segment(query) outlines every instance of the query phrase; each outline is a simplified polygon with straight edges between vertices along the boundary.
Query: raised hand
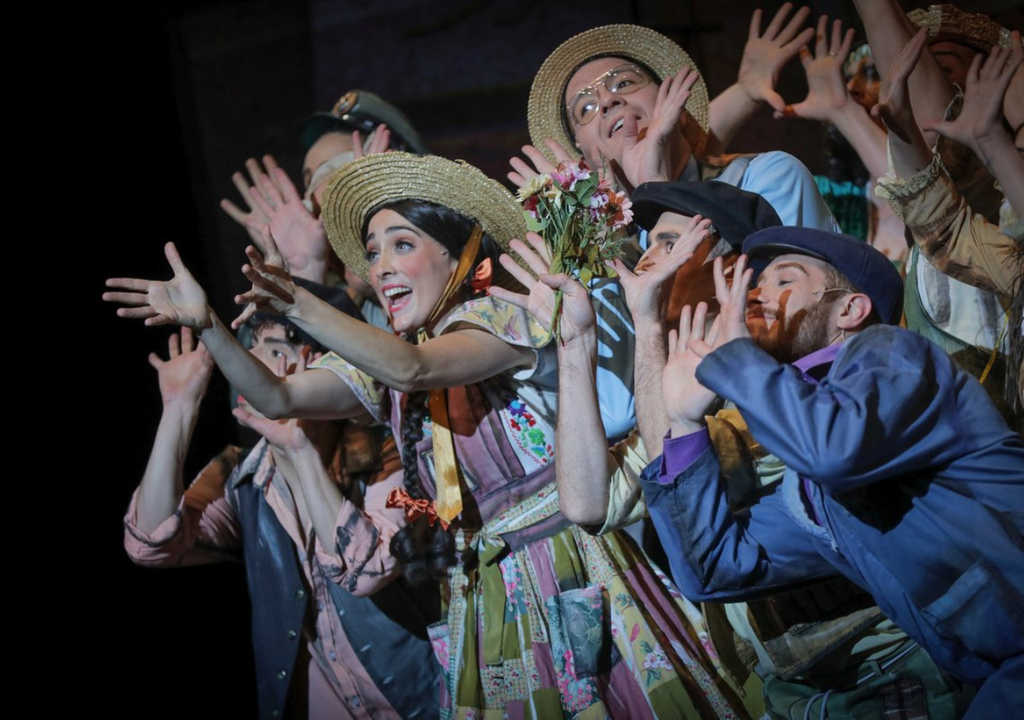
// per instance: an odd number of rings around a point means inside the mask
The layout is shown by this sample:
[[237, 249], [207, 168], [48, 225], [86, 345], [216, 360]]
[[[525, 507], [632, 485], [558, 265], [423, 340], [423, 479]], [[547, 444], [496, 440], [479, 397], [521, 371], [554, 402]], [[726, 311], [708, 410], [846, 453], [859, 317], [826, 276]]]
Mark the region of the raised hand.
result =
[[[707, 313], [707, 303], [700, 302], [694, 311], [688, 304], [681, 312], [678, 331], [674, 329], [669, 332], [669, 353], [662, 377], [662, 392], [665, 410], [674, 437], [691, 433], [701, 428], [706, 410], [715, 398], [715, 394], [700, 384], [696, 377], [696, 370], [704, 355], [692, 350], [696, 343], [705, 343], [705, 328]], [[714, 325], [708, 339], [713, 342], [717, 336]]]
[[[247, 403], [244, 398], [240, 398], [239, 405], [231, 411], [240, 423], [254, 430], [266, 439], [273, 447], [286, 453], [295, 453], [308, 450], [315, 445], [325, 432], [331, 432], [332, 423], [328, 421], [308, 420], [289, 418], [274, 420], [267, 418]], [[301, 355], [296, 364], [288, 367], [286, 358], [279, 357], [275, 373], [280, 377], [292, 374], [302, 374], [308, 369], [308, 365], [320, 357], [319, 353], [311, 354], [308, 346], [302, 349]]]
[[731, 285], [726, 277], [723, 257], [716, 258], [713, 267], [716, 295], [720, 308], [714, 327], [716, 331], [713, 338], [708, 338], [706, 345], [703, 340], [696, 341], [695, 350], [702, 356], [735, 339], [752, 337], [746, 325], [746, 315], [748, 291], [753, 277], [753, 270], [747, 268], [747, 256], [742, 254], [732, 269], [733, 280]]
[[983, 145], [995, 135], [1007, 136], [1003, 123], [1003, 108], [1004, 98], [1013, 76], [1024, 61], [1024, 51], [1019, 30], [1012, 33], [1012, 49], [993, 46], [990, 56], [976, 55], [968, 71], [963, 106], [959, 115], [954, 120], [939, 120], [923, 123], [924, 129], [931, 130], [969, 147], [980, 156], [985, 155]]
[[228, 198], [221, 199], [220, 207], [234, 220], [245, 228], [253, 242], [260, 246], [262, 228], [271, 221], [256, 202], [257, 195], [266, 203], [267, 199], [263, 192], [261, 177], [270, 176], [278, 167], [276, 160], [269, 154], [263, 156], [263, 168], [255, 158], [247, 159], [245, 166], [251, 180], [251, 185], [242, 172], [235, 172], [232, 176], [232, 181], [249, 210], [243, 210]]
[[559, 328], [561, 340], [565, 344], [594, 330], [596, 322], [592, 305], [586, 289], [578, 282], [566, 274], [549, 274], [551, 260], [550, 253], [542, 237], [536, 233], [531, 232], [526, 235], [527, 244], [515, 238], [510, 242], [511, 249], [524, 260], [537, 277], [521, 267], [506, 253], [499, 258], [502, 266], [528, 290], [528, 294], [516, 293], [494, 285], [489, 290], [490, 295], [527, 310], [545, 327], [549, 327], [556, 307], [556, 291], [561, 290], [563, 295]]
[[656, 262], [650, 260], [650, 251], [643, 256], [632, 273], [620, 259], [612, 260], [609, 265], [619, 276], [627, 304], [636, 324], [644, 321], [653, 322], [660, 320], [665, 294], [672, 288], [672, 280], [680, 268], [693, 257], [694, 252], [710, 232], [711, 221], [698, 215], [691, 219], [667, 256]]
[[377, 154], [387, 152], [390, 146], [391, 133], [388, 127], [384, 124], [379, 124], [372, 135], [369, 147], [364, 152], [362, 136], [357, 129], [352, 132], [353, 153], [354, 158], [361, 158], [367, 155]]
[[748, 37], [742, 58], [737, 82], [753, 102], [767, 101], [776, 112], [784, 112], [785, 102], [775, 89], [775, 84], [782, 68], [796, 55], [800, 48], [809, 43], [814, 36], [814, 31], [811, 27], [800, 30], [810, 14], [809, 7], [801, 7], [787, 23], [786, 19], [792, 10], [794, 4], [787, 2], [778, 11], [763, 34], [759, 33], [763, 12], [758, 8], [752, 15]]
[[250, 290], [234, 297], [236, 304], [246, 306], [242, 312], [232, 323], [232, 328], [236, 329], [249, 319], [256, 311], [267, 310], [275, 314], [287, 315], [294, 309], [296, 284], [281, 262], [281, 254], [268, 228], [263, 235], [263, 242], [267, 251], [265, 257], [253, 246], [246, 247], [246, 254], [251, 262], [242, 266], [242, 272], [253, 284]]
[[168, 342], [168, 360], [163, 360], [155, 353], [149, 353], [148, 362], [157, 371], [159, 386], [164, 407], [180, 403], [197, 407], [205, 394], [214, 366], [212, 357], [204, 345], [196, 343], [191, 328], [183, 326], [180, 336], [176, 333], [171, 335]]
[[283, 261], [281, 266], [294, 275], [316, 282], [322, 282], [329, 250], [322, 218], [316, 217], [306, 208], [295, 186], [281, 168], [275, 168], [270, 176], [262, 175], [259, 180], [263, 190], [262, 194], [252, 194], [257, 206], [268, 219], [268, 223], [261, 228], [260, 237], [255, 245], [265, 256], [269, 251], [265, 237], [267, 230], [272, 235]]
[[830, 42], [827, 38], [828, 16], [821, 16], [818, 22], [814, 55], [805, 45], [799, 49], [800, 58], [807, 77], [808, 95], [802, 102], [792, 105], [786, 105], [783, 110], [774, 112], [775, 117], [792, 116], [824, 121], [834, 121], [834, 116], [852, 100], [847, 91], [843, 76], [843, 66], [852, 46], [854, 32], [852, 28], [843, 33], [842, 20], [836, 19], [833, 23]]
[[[542, 151], [531, 145], [525, 145], [521, 149], [529, 162], [518, 157], [511, 158], [509, 162], [514, 170], [506, 175], [516, 187], [522, 188], [534, 177], [541, 174], [550, 174], [556, 170], [556, 165], [549, 161]], [[572, 154], [553, 139], [549, 138], [544, 142], [555, 158], [557, 163], [565, 162], [570, 163], [579, 161], [579, 153]]]
[[183, 263], [174, 244], [170, 242], [165, 245], [165, 255], [175, 275], [170, 281], [156, 281], [127, 278], [111, 278], [106, 281], [106, 286], [117, 290], [103, 293], [103, 300], [128, 306], [117, 309], [118, 316], [134, 319], [143, 319], [146, 326], [153, 326], [171, 323], [203, 330], [212, 326], [214, 317], [205, 292]]
[[671, 142], [678, 141], [678, 134], [673, 132], [679, 127], [685, 104], [689, 98], [692, 87], [699, 78], [699, 73], [688, 67], [683, 67], [675, 76], [665, 79], [660, 85], [650, 124], [642, 135], [638, 130], [636, 119], [630, 112], [623, 115], [623, 130], [622, 159], [619, 167], [614, 169], [622, 182], [629, 188], [634, 188], [645, 182], [671, 180], [678, 168], [672, 167], [673, 150]]
[[881, 118], [887, 129], [905, 143], [913, 144], [912, 133], [918, 133], [909, 94], [908, 80], [919, 60], [927, 38], [927, 28], [921, 28], [904, 47], [895, 54], [881, 85], [878, 104], [872, 108], [871, 115]]

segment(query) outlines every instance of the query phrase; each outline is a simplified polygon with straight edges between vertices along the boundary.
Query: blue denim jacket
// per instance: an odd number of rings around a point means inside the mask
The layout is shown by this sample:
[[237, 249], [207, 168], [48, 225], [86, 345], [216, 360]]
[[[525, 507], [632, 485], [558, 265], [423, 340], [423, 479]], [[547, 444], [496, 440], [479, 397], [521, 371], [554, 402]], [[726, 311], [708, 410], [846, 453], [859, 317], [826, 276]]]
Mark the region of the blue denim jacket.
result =
[[1021, 673], [1024, 635], [1024, 441], [1004, 423], [977, 381], [958, 368], [939, 347], [911, 332], [890, 326], [874, 326], [845, 343], [821, 384], [810, 383], [792, 366], [779, 364], [749, 340], [736, 340], [709, 355], [697, 369], [700, 383], [737, 404], [754, 438], [787, 464], [786, 477], [776, 491], [742, 514], [731, 514], [711, 447], [674, 478], [660, 477], [661, 461], [655, 460], [644, 472], [644, 490], [652, 517], [672, 562], [674, 575], [687, 598], [706, 601], [746, 599], [838, 570], [873, 594], [880, 607], [940, 664], [966, 681], [978, 683], [1010, 666]]

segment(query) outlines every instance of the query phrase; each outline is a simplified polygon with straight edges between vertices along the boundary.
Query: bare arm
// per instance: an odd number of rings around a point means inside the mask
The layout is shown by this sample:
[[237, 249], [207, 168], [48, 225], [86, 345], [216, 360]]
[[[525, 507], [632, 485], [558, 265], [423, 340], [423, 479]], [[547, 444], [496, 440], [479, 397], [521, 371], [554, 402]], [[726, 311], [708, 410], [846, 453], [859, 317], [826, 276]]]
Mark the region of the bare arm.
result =
[[169, 360], [163, 361], [155, 353], [150, 355], [149, 362], [157, 370], [163, 405], [163, 411], [151, 453], [138, 491], [136, 503], [136, 525], [143, 533], [150, 534], [178, 509], [184, 490], [182, 474], [185, 459], [205, 392], [212, 372], [213, 362], [206, 348], [194, 346], [191, 330], [183, 327], [180, 342], [177, 334], [172, 335], [169, 341]]
[[118, 310], [118, 316], [145, 320], [145, 325], [180, 324], [197, 330], [204, 344], [231, 384], [240, 390], [253, 406], [269, 417], [300, 415], [306, 417], [346, 417], [361, 413], [364, 409], [355, 394], [338, 378], [328, 371], [318, 371], [280, 378], [242, 347], [208, 304], [205, 292], [185, 266], [172, 243], [168, 243], [164, 250], [174, 273], [173, 279], [165, 282], [123, 278], [108, 279], [107, 286], [116, 290], [104, 293], [104, 300], [126, 305]]
[[331, 479], [324, 466], [325, 460], [333, 451], [338, 438], [338, 429], [331, 422], [291, 419], [284, 421], [274, 421], [252, 414], [242, 407], [237, 407], [232, 412], [240, 422], [264, 436], [272, 446], [275, 464], [295, 494], [303, 499], [317, 536], [325, 548], [333, 548], [335, 521], [345, 499], [336, 483]]
[[[875, 64], [880, 75], [884, 77], [889, 73], [891, 64], [902, 47], [906, 46], [917, 30], [895, 0], [853, 0], [862, 20]], [[917, 67], [909, 79], [910, 94], [914, 116], [919, 119], [942, 118], [955, 92], [954, 87], [929, 51], [925, 50]], [[930, 147], [934, 145], [938, 135], [929, 130], [925, 135], [926, 146]]]
[[[271, 443], [275, 465], [295, 498], [307, 511], [316, 537], [315, 552], [319, 563], [331, 580], [355, 595], [369, 595], [396, 577], [400, 570], [389, 549], [389, 542], [394, 533], [405, 525], [404, 511], [385, 507], [388, 489], [401, 486], [401, 470], [370, 485], [365, 496], [365, 508], [346, 495], [350, 490], [341, 486], [327, 469], [333, 460], [339, 444], [344, 442], [345, 428], [336, 423], [304, 420], [272, 421], [251, 413], [240, 407], [233, 411], [239, 421], [257, 431]], [[394, 471], [399, 464], [393, 441], [381, 456], [388, 470]]]
[[711, 221], [696, 215], [690, 222], [685, 232], [678, 240], [669, 256], [640, 274], [634, 274], [619, 260], [612, 265], [619, 275], [630, 311], [633, 317], [636, 334], [635, 365], [635, 385], [637, 420], [641, 437], [649, 457], [661, 455], [663, 439], [669, 425], [663, 402], [661, 381], [667, 357], [664, 321], [664, 294], [671, 289], [671, 282], [679, 268], [693, 257], [693, 252], [709, 234]]
[[[599, 525], [604, 522], [608, 507], [610, 471], [607, 460], [607, 441], [599, 409], [596, 387], [597, 344], [595, 328], [591, 327], [588, 332], [559, 344], [558, 353], [558, 409], [556, 427], [556, 477], [561, 509], [570, 521], [583, 525]], [[572, 297], [569, 282], [555, 286], [565, 291], [563, 310], [578, 298]], [[590, 304], [582, 287], [578, 286], [584, 296], [578, 301]], [[555, 276], [559, 281], [565, 276]]]
[[[252, 263], [243, 267], [243, 272], [253, 283], [253, 289], [235, 298], [237, 303], [253, 306], [267, 305], [284, 315], [346, 361], [388, 387], [407, 393], [469, 384], [481, 381], [513, 368], [529, 367], [535, 360], [531, 349], [511, 345], [484, 330], [459, 329], [416, 345], [347, 315], [295, 284], [285, 272], [266, 263], [256, 249], [250, 246], [246, 251]], [[268, 249], [275, 254], [273, 239], [268, 236]]]
[[737, 82], [712, 100], [709, 107], [710, 136], [707, 152], [710, 156], [723, 153], [734, 135], [753, 115], [765, 100], [777, 111], [782, 111], [784, 102], [773, 87], [783, 66], [795, 56], [798, 50], [813, 37], [813, 28], [801, 29], [811, 11], [806, 7], [800, 8], [787, 23], [786, 19], [794, 6], [787, 2], [780, 8], [762, 35], [761, 30], [762, 11], [758, 9], [752, 14], [748, 38], [741, 61]]
[[932, 153], [915, 119], [914, 108], [909, 96], [909, 80], [926, 41], [926, 30], [922, 29], [912, 37], [908, 43], [895, 54], [884, 77], [878, 104], [872, 111], [882, 119], [889, 131], [889, 142], [893, 171], [897, 178], [909, 178], [929, 166], [932, 161]]
[[529, 245], [514, 239], [512, 249], [525, 260], [539, 278], [534, 278], [506, 255], [501, 258], [502, 265], [530, 291], [528, 296], [493, 287], [491, 293], [527, 310], [545, 325], [552, 318], [555, 305], [555, 291], [562, 290], [563, 298], [560, 323], [561, 341], [558, 346], [558, 410], [556, 418], [556, 479], [561, 510], [569, 520], [582, 525], [603, 524], [607, 512], [610, 469], [608, 464], [607, 439], [601, 418], [596, 389], [597, 343], [595, 314], [586, 290], [565, 274], [549, 275], [550, 253], [543, 239], [534, 232], [527, 235]]

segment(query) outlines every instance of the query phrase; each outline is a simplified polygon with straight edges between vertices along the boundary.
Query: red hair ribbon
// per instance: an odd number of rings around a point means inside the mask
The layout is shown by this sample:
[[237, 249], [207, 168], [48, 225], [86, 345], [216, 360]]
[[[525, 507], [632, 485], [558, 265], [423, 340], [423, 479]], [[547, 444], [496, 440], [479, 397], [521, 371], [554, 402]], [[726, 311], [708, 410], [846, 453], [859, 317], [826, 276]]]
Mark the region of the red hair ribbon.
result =
[[491, 258], [486, 258], [478, 264], [471, 280], [471, 287], [474, 293], [481, 293], [487, 290], [493, 282], [493, 268]]
[[437, 515], [435, 503], [427, 499], [413, 499], [404, 488], [396, 488], [391, 491], [386, 501], [386, 508], [404, 508], [407, 521], [412, 524], [420, 517], [425, 515], [428, 519], [428, 525], [432, 527], [438, 521], [444, 530], [448, 529], [449, 523]]

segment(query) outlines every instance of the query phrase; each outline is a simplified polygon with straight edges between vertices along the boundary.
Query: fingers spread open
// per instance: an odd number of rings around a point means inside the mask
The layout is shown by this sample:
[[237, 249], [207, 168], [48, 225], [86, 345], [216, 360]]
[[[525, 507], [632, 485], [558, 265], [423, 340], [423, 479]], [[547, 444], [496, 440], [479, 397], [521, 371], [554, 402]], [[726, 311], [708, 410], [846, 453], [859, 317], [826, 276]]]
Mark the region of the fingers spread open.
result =
[[[502, 254], [498, 259], [501, 264], [519, 283], [528, 288], [532, 286], [536, 281], [533, 275], [516, 263], [512, 257], [506, 254]], [[515, 243], [520, 241], [513, 241], [512, 249], [516, 249]], [[524, 247], [520, 242], [520, 247]]]
[[552, 138], [545, 139], [545, 144], [551, 151], [555, 157], [560, 162], [575, 162], [578, 158], [578, 154], [572, 154], [565, 148]]
[[524, 145], [521, 149], [523, 153], [533, 164], [536, 172], [532, 174], [545, 174], [553, 172], [556, 168], [543, 154], [539, 149], [531, 145]]
[[168, 353], [170, 358], [177, 358], [181, 353], [180, 336], [176, 333], [172, 333], [168, 340]]
[[503, 301], [524, 309], [529, 309], [529, 299], [527, 295], [516, 293], [496, 285], [491, 285], [487, 291], [489, 295]]
[[151, 318], [160, 314], [150, 306], [146, 305], [144, 306], [136, 307], [118, 308], [116, 312], [118, 316], [131, 319], [144, 319]]
[[[785, 28], [775, 37], [775, 41], [779, 44], [785, 44], [791, 42], [795, 36], [799, 33], [810, 14], [810, 8], [805, 6], [797, 11], [787, 24]], [[780, 15], [783, 10], [780, 9]]]

